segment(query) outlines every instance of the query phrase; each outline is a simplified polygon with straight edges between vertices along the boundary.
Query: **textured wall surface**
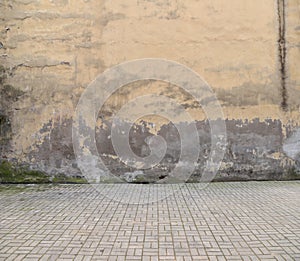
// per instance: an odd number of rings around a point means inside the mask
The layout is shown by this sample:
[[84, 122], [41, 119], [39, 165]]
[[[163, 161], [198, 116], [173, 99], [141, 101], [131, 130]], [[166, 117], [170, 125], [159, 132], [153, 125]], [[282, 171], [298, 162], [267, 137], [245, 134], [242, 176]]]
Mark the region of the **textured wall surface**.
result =
[[[300, 0], [211, 0], [207, 1], [159, 0], [114, 1], [94, 0], [5, 0], [0, 2], [0, 94], [0, 130], [1, 158], [10, 160], [18, 164], [26, 164], [50, 174], [63, 173], [76, 176], [81, 172], [77, 167], [72, 144], [72, 118], [79, 98], [88, 85], [104, 70], [125, 61], [146, 58], [162, 58], [176, 61], [194, 70], [211, 86], [222, 106], [227, 130], [227, 146], [224, 159], [216, 180], [283, 179], [299, 177], [300, 155], [300, 138], [298, 127], [300, 120]], [[109, 169], [119, 176], [136, 171], [121, 164], [116, 156], [110, 138], [111, 116], [130, 100], [148, 93], [164, 95], [178, 100], [195, 120], [202, 144], [197, 169], [190, 180], [198, 180], [206, 158], [210, 151], [210, 130], [206, 115], [190, 96], [178, 87], [158, 81], [141, 81], [123, 87], [111, 96], [100, 112], [96, 132], [97, 145], [101, 156]], [[148, 116], [136, 122], [136, 130], [130, 137], [132, 150], [139, 156], [146, 156], [150, 151], [144, 139], [158, 133], [167, 140], [168, 148], [165, 157], [155, 168], [145, 171], [147, 178], [154, 180], [167, 176], [178, 160], [181, 140], [172, 123], [161, 117]]]

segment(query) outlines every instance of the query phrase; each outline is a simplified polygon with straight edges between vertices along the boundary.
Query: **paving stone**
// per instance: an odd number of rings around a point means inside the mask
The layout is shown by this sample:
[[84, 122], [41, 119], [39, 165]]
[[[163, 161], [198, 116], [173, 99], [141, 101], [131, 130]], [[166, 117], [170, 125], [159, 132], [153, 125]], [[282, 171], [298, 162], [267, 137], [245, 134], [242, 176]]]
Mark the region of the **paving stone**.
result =
[[[167, 185], [136, 185], [132, 184], [100, 185], [96, 188], [90, 185], [58, 185], [14, 186], [0, 185], [0, 260], [151, 260], [242, 260], [246, 261], [261, 260], [300, 260], [300, 181], [280, 182], [212, 183], [203, 190], [201, 184]], [[123, 202], [126, 195], [130, 195], [135, 201]]]

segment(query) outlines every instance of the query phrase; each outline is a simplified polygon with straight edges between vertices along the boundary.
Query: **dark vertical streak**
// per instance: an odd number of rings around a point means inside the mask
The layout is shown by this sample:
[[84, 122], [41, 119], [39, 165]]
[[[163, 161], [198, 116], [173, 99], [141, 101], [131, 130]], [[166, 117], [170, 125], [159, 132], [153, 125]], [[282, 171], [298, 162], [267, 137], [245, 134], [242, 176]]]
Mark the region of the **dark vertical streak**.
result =
[[277, 0], [278, 15], [279, 25], [279, 30], [278, 47], [279, 55], [280, 69], [281, 89], [281, 97], [282, 95], [281, 108], [285, 111], [289, 110], [288, 109], [287, 99], [286, 78], [287, 78], [286, 73], [286, 33], [285, 12], [285, 0]]

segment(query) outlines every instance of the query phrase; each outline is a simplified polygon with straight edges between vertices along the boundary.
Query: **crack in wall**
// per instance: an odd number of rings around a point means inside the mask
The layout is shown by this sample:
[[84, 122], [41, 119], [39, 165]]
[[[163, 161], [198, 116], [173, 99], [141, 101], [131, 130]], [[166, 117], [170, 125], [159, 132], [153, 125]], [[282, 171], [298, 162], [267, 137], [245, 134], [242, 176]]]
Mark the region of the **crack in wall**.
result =
[[288, 101], [287, 103], [288, 98], [286, 84], [286, 80], [287, 76], [286, 71], [286, 58], [287, 54], [286, 45], [286, 23], [285, 14], [286, 0], [277, 0], [278, 15], [279, 25], [279, 30], [278, 47], [279, 55], [280, 69], [281, 91], [282, 100], [281, 103], [281, 108], [285, 111], [289, 110], [288, 109]]
[[30, 65], [23, 63], [16, 65], [11, 68], [11, 70], [15, 70], [20, 67], [30, 68], [31, 69], [35, 68], [39, 69], [39, 68], [41, 69], [53, 67], [64, 66], [71, 66], [71, 63], [70, 62], [62, 61], [63, 62], [52, 64], [35, 65]]

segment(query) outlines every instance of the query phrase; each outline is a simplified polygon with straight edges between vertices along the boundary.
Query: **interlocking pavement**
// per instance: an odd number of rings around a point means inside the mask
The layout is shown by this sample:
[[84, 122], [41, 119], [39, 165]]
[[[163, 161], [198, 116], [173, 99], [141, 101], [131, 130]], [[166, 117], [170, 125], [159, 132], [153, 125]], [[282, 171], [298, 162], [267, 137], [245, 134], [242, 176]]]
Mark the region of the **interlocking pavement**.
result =
[[172, 260], [300, 260], [300, 181], [292, 182], [277, 182], [213, 183], [204, 188], [201, 184], [163, 185], [105, 184], [96, 186], [88, 185], [52, 185], [16, 186], [0, 185], [0, 260]]

